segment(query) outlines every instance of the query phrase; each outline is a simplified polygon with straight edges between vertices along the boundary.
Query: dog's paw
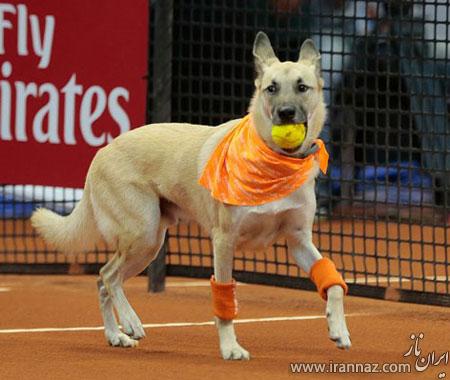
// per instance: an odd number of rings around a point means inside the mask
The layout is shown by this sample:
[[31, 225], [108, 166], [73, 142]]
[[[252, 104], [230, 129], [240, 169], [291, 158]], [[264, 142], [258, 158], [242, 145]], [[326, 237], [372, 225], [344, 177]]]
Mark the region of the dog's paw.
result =
[[339, 327], [335, 328], [337, 329], [331, 328], [330, 329], [329, 334], [329, 338], [336, 343], [336, 346], [340, 349], [350, 349], [351, 345], [351, 341], [349, 332], [346, 327]]
[[121, 332], [117, 333], [107, 333], [105, 334], [109, 344], [112, 346], [117, 347], [134, 347], [138, 346], [138, 341], [131, 338], [127, 335]]
[[250, 354], [236, 342], [234, 344], [226, 345], [222, 347], [221, 348], [221, 352], [223, 359], [228, 360], [249, 360], [250, 358]]
[[351, 347], [351, 343], [350, 334], [347, 328], [344, 315], [335, 311], [327, 311], [327, 318], [329, 334], [329, 338], [336, 343], [336, 346], [341, 349], [348, 349]]
[[144, 329], [140, 321], [136, 316], [137, 320], [126, 320], [122, 321], [122, 328], [125, 334], [126, 334], [133, 339], [138, 340], [144, 338], [146, 335]]
[[345, 319], [343, 303], [343, 289], [339, 286], [333, 286], [328, 289], [328, 297], [326, 314], [330, 339], [335, 342], [337, 347], [341, 349], [349, 349], [351, 346], [351, 341], [349, 331], [348, 331]]

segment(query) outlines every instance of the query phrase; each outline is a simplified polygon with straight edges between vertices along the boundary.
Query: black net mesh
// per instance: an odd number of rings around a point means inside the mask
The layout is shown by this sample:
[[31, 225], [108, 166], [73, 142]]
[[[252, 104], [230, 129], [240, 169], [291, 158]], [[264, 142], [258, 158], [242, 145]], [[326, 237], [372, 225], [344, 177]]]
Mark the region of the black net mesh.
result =
[[[331, 157], [328, 175], [320, 177], [317, 184], [318, 207], [313, 240], [323, 254], [332, 258], [355, 293], [378, 296], [375, 290], [400, 289], [415, 295], [408, 299], [424, 302], [448, 303], [449, 271], [448, 227], [450, 152], [449, 108], [450, 72], [450, 6], [446, 0], [409, 1], [261, 0], [173, 0], [173, 9], [161, 8], [173, 13], [170, 44], [163, 46], [171, 52], [170, 81], [170, 113], [172, 121], [215, 125], [245, 115], [253, 92], [254, 72], [252, 45], [257, 31], [264, 30], [269, 36], [275, 51], [281, 60], [297, 60], [300, 43], [311, 37], [321, 51], [328, 117], [322, 136], [327, 145]], [[65, 258], [47, 248], [33, 233], [26, 218], [36, 203], [32, 188], [29, 196], [17, 196], [26, 187], [5, 185], [0, 188], [0, 261], [2, 269], [22, 263], [66, 264]], [[205, 276], [212, 271], [212, 248], [208, 237], [194, 223], [171, 229], [169, 233], [167, 263], [169, 273]], [[265, 252], [236, 252], [234, 269], [248, 280], [293, 286], [308, 276], [298, 269], [289, 255], [285, 243], [281, 241]], [[164, 73], [164, 64], [150, 76], [149, 121], [156, 120], [154, 85]], [[81, 263], [100, 264], [107, 258], [106, 250], [100, 251], [77, 258]], [[157, 41], [152, 41], [150, 67], [156, 67], [163, 51], [157, 51]], [[158, 25], [155, 19], [162, 17], [155, 0], [151, 25]], [[73, 198], [65, 196], [61, 204], [69, 209]]]
[[[348, 283], [377, 287], [389, 287], [445, 294], [449, 291], [449, 267], [447, 241], [447, 200], [448, 186], [445, 179], [447, 167], [448, 116], [450, 7], [445, 1], [373, 1], [174, 1], [172, 101], [172, 120], [214, 125], [245, 115], [254, 89], [253, 41], [258, 30], [264, 30], [269, 36], [280, 60], [297, 60], [300, 43], [311, 37], [321, 51], [326, 102], [329, 106], [329, 117], [322, 136], [332, 154], [328, 176], [319, 178], [317, 188], [319, 205], [314, 230], [314, 239], [320, 251], [334, 260]], [[192, 267], [212, 267], [212, 248], [207, 236], [194, 224], [170, 230], [168, 266], [186, 266], [185, 270], [192, 273]], [[238, 252], [235, 257], [235, 270], [293, 277], [304, 277], [288, 254], [286, 245], [281, 241], [265, 253]]]

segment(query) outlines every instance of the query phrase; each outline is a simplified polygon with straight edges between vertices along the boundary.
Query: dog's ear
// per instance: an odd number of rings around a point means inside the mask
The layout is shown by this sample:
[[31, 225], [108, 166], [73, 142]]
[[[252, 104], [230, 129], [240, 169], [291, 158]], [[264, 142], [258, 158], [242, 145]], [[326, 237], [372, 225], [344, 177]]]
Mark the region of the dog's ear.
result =
[[255, 67], [259, 78], [261, 76], [265, 68], [278, 61], [278, 59], [275, 54], [271, 45], [270, 41], [268, 37], [265, 33], [260, 31], [256, 36], [253, 47], [253, 53], [255, 60]]
[[308, 61], [315, 66], [317, 78], [321, 78], [321, 57], [320, 53], [311, 39], [306, 39], [303, 43], [301, 47], [298, 61]]

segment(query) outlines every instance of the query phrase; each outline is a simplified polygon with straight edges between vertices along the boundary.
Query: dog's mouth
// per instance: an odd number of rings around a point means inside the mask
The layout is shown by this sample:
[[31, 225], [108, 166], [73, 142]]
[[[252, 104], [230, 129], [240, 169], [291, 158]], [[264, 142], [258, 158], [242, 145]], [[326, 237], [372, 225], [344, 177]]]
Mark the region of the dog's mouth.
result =
[[295, 148], [282, 148], [283, 152], [284, 152], [290, 155], [294, 154], [300, 149], [301, 145], [299, 147]]

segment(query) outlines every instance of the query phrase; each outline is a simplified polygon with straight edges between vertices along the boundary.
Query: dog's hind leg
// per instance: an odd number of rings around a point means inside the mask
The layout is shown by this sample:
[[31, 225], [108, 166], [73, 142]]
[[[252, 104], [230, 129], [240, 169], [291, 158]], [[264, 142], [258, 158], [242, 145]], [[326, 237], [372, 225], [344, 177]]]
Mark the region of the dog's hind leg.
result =
[[[125, 280], [141, 272], [156, 255], [162, 245], [167, 225], [165, 218], [161, 216], [160, 203], [158, 197], [152, 192], [143, 193], [140, 188], [132, 187], [127, 190], [127, 196], [120, 199], [120, 202], [111, 202], [117, 194], [123, 194], [115, 187], [106, 189], [94, 200], [96, 216], [103, 236], [108, 243], [115, 246], [116, 252], [110, 260], [100, 271], [99, 292], [100, 306], [105, 326], [105, 335], [111, 345], [128, 347], [137, 345], [137, 339], [144, 337], [145, 333], [140, 320], [126, 298], [122, 285]], [[114, 316], [114, 308], [124, 331], [121, 332]], [[103, 196], [105, 191], [109, 191], [112, 195], [108, 197]]]
[[[145, 337], [145, 332], [139, 318], [128, 301], [123, 289], [123, 282], [143, 271], [156, 256], [160, 248], [163, 243], [166, 229], [160, 226], [156, 239], [149, 247], [147, 239], [136, 239], [126, 256], [117, 252], [116, 257], [111, 260], [111, 264], [102, 268], [101, 274], [102, 282], [104, 285], [104, 293], [100, 290], [100, 303], [102, 310], [105, 327], [105, 333], [109, 342], [113, 345], [125, 346], [136, 345], [135, 341]], [[112, 327], [108, 330], [113, 331], [113, 339], [108, 334], [106, 328], [113, 325], [113, 317], [112, 306], [114, 306], [124, 333], [130, 337], [131, 343], [119, 333], [119, 342], [117, 342], [117, 331]], [[105, 298], [101, 295], [105, 293]], [[102, 307], [102, 297], [104, 306]]]
[[[104, 324], [105, 331], [105, 336], [109, 344], [113, 346], [132, 347], [137, 346], [137, 341], [131, 338], [120, 330], [115, 317], [114, 312], [112, 298], [106, 286], [102, 277], [100, 277], [97, 282], [98, 286], [100, 308]], [[112, 259], [103, 267], [106, 272], [109, 266], [113, 266], [117, 258], [117, 252]]]
[[[229, 243], [233, 240], [228, 236], [219, 232], [214, 234], [213, 238], [214, 254], [214, 276], [217, 283], [230, 283], [232, 280], [232, 275], [234, 248], [233, 244]], [[219, 337], [220, 349], [222, 356], [225, 360], [248, 360], [250, 357], [249, 352], [244, 349], [238, 342], [236, 336], [232, 320], [225, 320], [215, 317], [216, 325]]]
[[[133, 255], [127, 257], [121, 268], [121, 274], [122, 282], [124, 282], [128, 279], [135, 276], [140, 273], [149, 265], [151, 261], [155, 259], [164, 241], [166, 230], [166, 228], [160, 226], [157, 237], [153, 244], [149, 247], [143, 247], [141, 248], [147, 252], [144, 256]], [[115, 294], [115, 298], [119, 301], [121, 306], [115, 305], [123, 331], [128, 335], [134, 339], [140, 339], [146, 336], [140, 320], [131, 306], [128, 302], [123, 290], [121, 282], [118, 286], [111, 290]]]

